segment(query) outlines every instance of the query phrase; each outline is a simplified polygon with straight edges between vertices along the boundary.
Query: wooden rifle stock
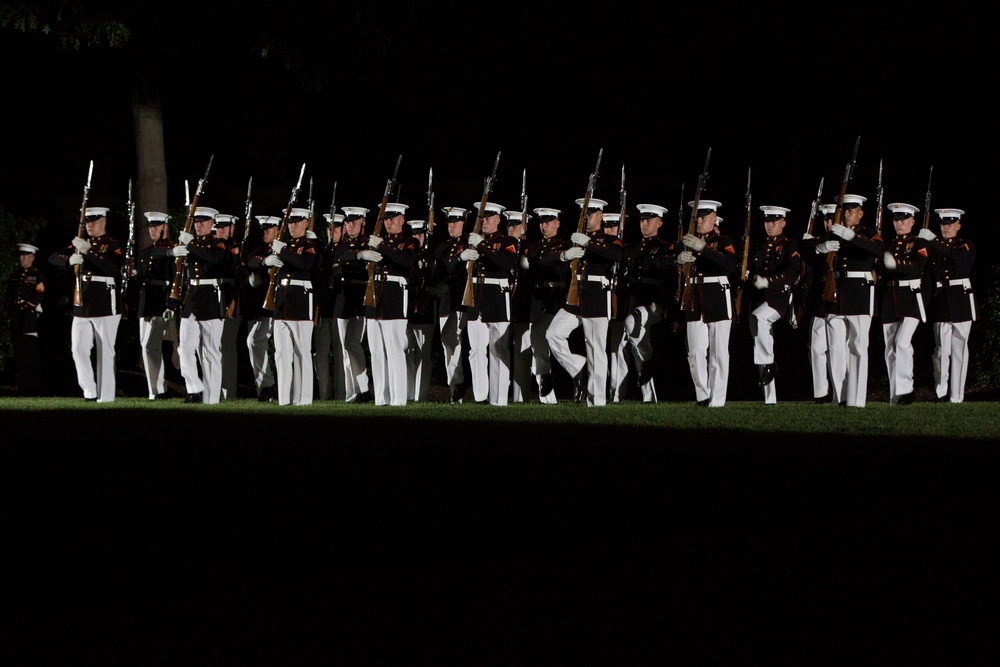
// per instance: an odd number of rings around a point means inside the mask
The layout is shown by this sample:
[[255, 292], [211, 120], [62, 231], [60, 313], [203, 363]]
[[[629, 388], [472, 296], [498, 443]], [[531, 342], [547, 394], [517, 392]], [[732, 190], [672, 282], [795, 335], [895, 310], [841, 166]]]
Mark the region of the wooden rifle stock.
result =
[[[293, 187], [292, 192], [281, 222], [278, 227], [276, 239], [282, 240], [293, 208], [298, 196], [305, 170], [306, 164], [303, 163], [297, 185]], [[275, 309], [274, 297], [275, 295], [277, 267], [271, 266], [269, 269], [269, 283], [263, 306], [264, 309], [271, 311]]]
[[[189, 208], [183, 232], [191, 233], [194, 215], [200, 197], [203, 192], [214, 157], [212, 154], [204, 175], [200, 180], [194, 196], [190, 201]], [[178, 257], [175, 262], [175, 274], [172, 283], [170, 295], [170, 300], [174, 303], [180, 303], [181, 297], [182, 282], [185, 262], [184, 257]]]
[[[492, 190], [496, 176], [497, 168], [501, 152], [498, 152], [494, 165], [492, 176], [486, 179], [483, 192], [478, 210], [473, 232], [478, 235], [481, 234], [481, 229], [488, 197]], [[467, 308], [474, 306], [473, 270], [476, 262], [470, 259], [466, 264], [467, 278], [464, 292], [462, 305]]]
[[[590, 175], [586, 192], [581, 204], [581, 212], [577, 228], [577, 233], [584, 233], [586, 228], [586, 224], [588, 217], [588, 210], [598, 174], [603, 152], [603, 147], [599, 152], [595, 169]], [[580, 306], [578, 273], [579, 259], [572, 259], [570, 266], [570, 282], [567, 294], [566, 303], [571, 306]]]
[[[699, 178], [695, 197], [692, 204], [692, 212], [689, 224], [688, 234], [695, 234], [697, 229], [697, 224], [698, 210], [700, 203], [700, 199], [707, 180], [708, 172], [708, 168], [711, 152], [709, 147], [703, 171]], [[681, 311], [694, 312], [693, 295], [690, 272], [692, 263], [687, 263], [683, 265], [683, 290], [681, 298]]]
[[[823, 301], [830, 303], [836, 303], [839, 299], [839, 294], [836, 277], [836, 253], [827, 253], [827, 271], [823, 294]], [[838, 198], [833, 225], [840, 224], [842, 217], [843, 202], [856, 159], [860, 136], [856, 140], [852, 161], [847, 164]]]
[[734, 322], [738, 324], [741, 311], [741, 307], [743, 292], [743, 288], [748, 276], [748, 264], [749, 236], [751, 228], [751, 202], [750, 181], [751, 173], [748, 167], [748, 179], [746, 197], [746, 217], [741, 256], [740, 272], [734, 306]]

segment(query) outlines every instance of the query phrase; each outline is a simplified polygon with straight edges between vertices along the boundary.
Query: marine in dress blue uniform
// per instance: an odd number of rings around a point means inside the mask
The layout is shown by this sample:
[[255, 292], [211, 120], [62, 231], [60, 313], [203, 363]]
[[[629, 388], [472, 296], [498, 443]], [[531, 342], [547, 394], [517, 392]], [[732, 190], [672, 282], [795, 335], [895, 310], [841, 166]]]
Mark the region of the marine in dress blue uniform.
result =
[[11, 328], [11, 340], [13, 345], [17, 379], [17, 394], [24, 396], [34, 396], [43, 394], [43, 380], [39, 354], [38, 333], [38, 321], [43, 309], [42, 303], [44, 299], [47, 281], [45, 274], [34, 264], [38, 250], [35, 245], [20, 242], [17, 246], [19, 268], [11, 273], [8, 297]]

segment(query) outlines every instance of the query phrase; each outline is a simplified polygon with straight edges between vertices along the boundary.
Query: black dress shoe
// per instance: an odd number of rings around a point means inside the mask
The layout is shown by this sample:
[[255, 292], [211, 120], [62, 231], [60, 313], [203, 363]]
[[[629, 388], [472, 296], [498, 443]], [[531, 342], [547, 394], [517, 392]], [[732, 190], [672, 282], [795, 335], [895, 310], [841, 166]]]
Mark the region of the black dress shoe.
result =
[[708, 407], [710, 402], [710, 399], [705, 399], [703, 400], [695, 402], [698, 407]]
[[475, 401], [476, 404], [481, 405], [487, 405], [489, 404], [489, 400], [487, 399], [486, 399], [479, 401]]
[[578, 404], [584, 401], [587, 395], [587, 370], [585, 366], [574, 378], [574, 402]]
[[825, 396], [819, 397], [814, 398], [814, 403], [819, 404], [828, 403], [832, 402], [832, 394], [828, 392]]
[[269, 402], [273, 401], [277, 399], [277, 389], [276, 385], [272, 385], [261, 389], [258, 398], [258, 402]]
[[913, 391], [908, 393], [897, 396], [897, 405], [908, 405], [913, 403], [915, 399]]
[[451, 404], [460, 404], [462, 401], [466, 392], [466, 387], [464, 382], [463, 382], [456, 385], [451, 388], [450, 401]]
[[97, 397], [90, 398], [86, 397], [84, 397], [84, 401], [87, 402], [97, 402]]
[[193, 393], [187, 395], [184, 401], [187, 404], [198, 404], [202, 403], [202, 395], [199, 391], [199, 393]]
[[759, 387], [763, 387], [773, 381], [777, 371], [777, 363], [772, 363], [763, 366], [761, 372], [759, 383]]
[[649, 382], [653, 377], [654, 371], [654, 367], [651, 361], [649, 361], [644, 364], [636, 382], [641, 386], [643, 386]]
[[551, 374], [545, 374], [540, 376], [539, 381], [539, 396], [547, 396], [552, 390], [552, 378]]

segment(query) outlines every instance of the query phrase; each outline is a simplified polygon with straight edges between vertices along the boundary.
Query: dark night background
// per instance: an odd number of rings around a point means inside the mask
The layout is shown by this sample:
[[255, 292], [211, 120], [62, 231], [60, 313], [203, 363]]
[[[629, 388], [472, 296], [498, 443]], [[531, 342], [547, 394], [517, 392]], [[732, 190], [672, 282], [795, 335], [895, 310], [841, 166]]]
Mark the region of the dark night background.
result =
[[[210, 411], [194, 411], [182, 427], [150, 411], [150, 427], [125, 444], [103, 442], [101, 420], [37, 432], [38, 443], [4, 449], [15, 583], [24, 656], [176, 656], [362, 656], [363, 661], [428, 656], [482, 664], [593, 662], [607, 652], [620, 658], [801, 656], [812, 663], [915, 655], [949, 657], [982, 646], [996, 619], [996, 456], [993, 443], [906, 441], [832, 436], [759, 443], [721, 432], [639, 431], [557, 424], [512, 437], [468, 420], [444, 435], [374, 413], [371, 418], [317, 417], [307, 428], [290, 412], [234, 427]], [[498, 150], [502, 152], [494, 201], [515, 208], [525, 168], [530, 207], [559, 207], [568, 237], [599, 149], [605, 156], [595, 194], [617, 206], [620, 170], [624, 164], [630, 216], [626, 241], [638, 237], [634, 205], [653, 202], [670, 209], [662, 236], [674, 235], [682, 183], [689, 200], [709, 147], [713, 150], [706, 198], [721, 200], [724, 232], [741, 236], [747, 170], [752, 168], [753, 236], [764, 234], [757, 205], [789, 206], [789, 235], [799, 237], [820, 178], [825, 178], [824, 202], [833, 202], [858, 135], [858, 165], [848, 191], [869, 197], [864, 221], [872, 222], [879, 161], [884, 160], [885, 201], [922, 205], [933, 164], [932, 207], [963, 208], [963, 231], [979, 248], [976, 283], [984, 286], [993, 255], [999, 133], [994, 114], [995, 17], [943, 5], [851, 3], [614, 4], [365, 2], [316, 8], [305, 2], [179, 2], [146, 10], [138, 51], [59, 51], [39, 36], [1, 32], [4, 156], [0, 163], [0, 205], [16, 216], [46, 216], [41, 256], [73, 238], [88, 161], [96, 163], [90, 203], [119, 211], [109, 230], [124, 239], [127, 182], [136, 175], [129, 83], [141, 62], [156, 62], [163, 104], [170, 209], [182, 208], [185, 178], [194, 188], [211, 154], [216, 156], [202, 204], [241, 216], [248, 177], [254, 177], [254, 213], [281, 213], [303, 161], [315, 183], [318, 212], [327, 210], [335, 180], [338, 205], [376, 208], [400, 153], [401, 201], [423, 219], [428, 168], [433, 168], [437, 206], [473, 206]], [[338, 65], [324, 87], [302, 85], [252, 48], [263, 24]], [[734, 328], [734, 349], [750, 343]]]

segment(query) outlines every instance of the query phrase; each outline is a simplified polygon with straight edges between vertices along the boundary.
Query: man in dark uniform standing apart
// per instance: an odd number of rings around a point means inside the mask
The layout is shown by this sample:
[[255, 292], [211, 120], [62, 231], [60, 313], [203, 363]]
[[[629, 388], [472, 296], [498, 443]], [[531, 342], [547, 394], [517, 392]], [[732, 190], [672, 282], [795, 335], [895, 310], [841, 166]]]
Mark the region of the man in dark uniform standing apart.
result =
[[151, 244], [139, 252], [135, 265], [140, 286], [138, 309], [140, 346], [147, 383], [149, 401], [167, 398], [162, 343], [167, 333], [168, 323], [164, 317], [175, 271], [175, 261], [168, 252], [175, 244], [169, 237], [169, 215], [159, 212], [144, 212]]
[[837, 300], [827, 303], [827, 328], [831, 369], [831, 376], [836, 384], [837, 377], [844, 377], [843, 387], [833, 386], [834, 400], [848, 407], [865, 407], [867, 397], [868, 353], [871, 322], [876, 310], [874, 271], [876, 259], [884, 253], [882, 239], [874, 230], [860, 226], [865, 197], [849, 194], [844, 196], [842, 207], [842, 222], [831, 226], [830, 239], [824, 243], [825, 249], [836, 254], [833, 261], [837, 283]]
[[511, 321], [509, 329], [509, 336], [511, 351], [511, 402], [518, 403], [526, 402], [530, 394], [532, 379], [532, 354], [530, 336], [530, 287], [524, 283], [527, 272], [523, 261], [525, 246], [526, 226], [531, 217], [530, 213], [519, 211], [506, 211], [507, 234], [516, 240], [516, 254], [518, 258], [511, 270]]
[[752, 255], [749, 281], [752, 288], [750, 326], [751, 333], [754, 339], [754, 361], [758, 368], [759, 384], [764, 393], [764, 403], [769, 405], [777, 403], [775, 380], [777, 365], [775, 358], [773, 329], [774, 323], [788, 316], [791, 308], [792, 287], [799, 278], [802, 260], [798, 252], [796, 242], [784, 235], [787, 215], [790, 209], [778, 206], [761, 206], [760, 210], [764, 213], [764, 224], [766, 239], [758, 245]]
[[[478, 254], [473, 269], [474, 310], [466, 310], [469, 345], [469, 357], [473, 383], [473, 394], [476, 402], [504, 406], [508, 404], [510, 389], [510, 356], [509, 329], [511, 313], [510, 306], [510, 281], [512, 268], [519, 260], [517, 253], [517, 241], [499, 227], [506, 207], [487, 201], [482, 217], [481, 234], [470, 232], [468, 241], [471, 250]], [[475, 202], [477, 209], [481, 203]]]
[[641, 239], [626, 249], [629, 303], [619, 305], [629, 313], [625, 320], [625, 331], [631, 349], [643, 402], [657, 402], [657, 396], [653, 374], [653, 358], [652, 327], [661, 321], [666, 311], [668, 278], [675, 268], [675, 258], [670, 249], [670, 245], [658, 236], [667, 208], [650, 204], [638, 204]]
[[[589, 407], [606, 406], [608, 364], [607, 349], [607, 338], [610, 313], [611, 279], [615, 265], [624, 260], [624, 247], [620, 239], [605, 232], [603, 225], [603, 210], [608, 202], [592, 197], [586, 210], [580, 213], [586, 216], [585, 232], [574, 232], [571, 236], [572, 246], [560, 254], [562, 261], [569, 263], [577, 259], [579, 306], [565, 303], [553, 319], [546, 334], [546, 338], [552, 353], [560, 364], [574, 380], [574, 401], [581, 404], [585, 399]], [[578, 327], [583, 327], [586, 356], [571, 352], [568, 336]], [[584, 199], [577, 199], [576, 204], [582, 208]]]
[[[238, 336], [242, 319], [242, 313], [237, 309], [233, 316], [224, 318], [223, 331], [221, 340], [222, 350], [221, 354], [222, 364], [221, 373], [222, 379], [221, 400], [233, 400], [237, 399], [238, 381]], [[233, 237], [233, 233], [236, 217], [228, 214], [218, 214], [214, 222], [213, 229], [215, 237], [226, 242], [230, 260], [224, 269], [225, 274], [220, 279], [220, 284], [225, 304], [231, 303], [235, 286], [235, 279], [240, 266], [241, 242]]]
[[569, 264], [559, 257], [572, 245], [558, 236], [560, 210], [552, 208], [535, 208], [534, 213], [538, 220], [542, 238], [525, 249], [521, 262], [523, 267], [527, 263], [526, 285], [530, 290], [529, 334], [533, 358], [533, 367], [538, 389], [540, 402], [548, 404], [556, 403], [552, 373], [552, 357], [546, 335], [553, 319], [565, 303], [568, 280]]
[[427, 236], [427, 223], [423, 220], [410, 220], [407, 224], [417, 249], [417, 258], [411, 269], [409, 280], [409, 311], [407, 319], [407, 397], [409, 401], [424, 402], [430, 400], [431, 377], [433, 372], [431, 354], [437, 317], [438, 298], [429, 285], [430, 275], [433, 271], [433, 249]]
[[[74, 315], [71, 327], [71, 346], [79, 384], [84, 393], [85, 401], [113, 402], [116, 394], [115, 359], [115, 347], [121, 314], [120, 278], [123, 256], [120, 242], [106, 234], [108, 207], [88, 207], [85, 212], [85, 227], [88, 238], [75, 237], [69, 247], [51, 254], [49, 262], [57, 266], [79, 266], [82, 285], [81, 306], [74, 305]], [[96, 349], [96, 373], [91, 361], [91, 352]]]
[[934, 282], [934, 291], [930, 301], [931, 320], [934, 327], [935, 347], [933, 353], [933, 364], [935, 383], [935, 394], [938, 401], [963, 402], [968, 368], [968, 342], [972, 324], [977, 318], [976, 303], [970, 277], [977, 250], [972, 241], [958, 238], [963, 210], [954, 208], [935, 209], [940, 221], [940, 239], [930, 229], [921, 229], [918, 236], [928, 243], [931, 270]]
[[[732, 238], [722, 234], [716, 226], [718, 209], [722, 203], [712, 200], [700, 200], [696, 215], [695, 234], [687, 233], [673, 247], [679, 266], [690, 264], [689, 277], [693, 309], [685, 312], [688, 362], [698, 405], [704, 407], [722, 407], [726, 403], [730, 359], [729, 346], [733, 314], [733, 296], [729, 279], [737, 272], [737, 252]], [[687, 206], [694, 206], [693, 200]]]
[[313, 279], [321, 258], [321, 250], [317, 240], [307, 237], [309, 210], [305, 208], [292, 208], [288, 217], [289, 242], [285, 243], [279, 237], [271, 243], [271, 254], [264, 259], [263, 265], [277, 269], [275, 279], [273, 322], [274, 359], [276, 370], [279, 405], [311, 405], [313, 398], [314, 376], [312, 356], [313, 310]]
[[895, 237], [886, 244], [882, 264], [883, 289], [881, 315], [885, 344], [884, 352], [889, 382], [890, 404], [906, 405], [914, 402], [914, 353], [912, 340], [919, 323], [926, 321], [924, 297], [921, 291], [924, 273], [929, 255], [925, 241], [913, 233], [914, 219], [918, 207], [903, 203], [891, 203], [886, 206], [892, 214]]
[[11, 276], [8, 300], [11, 316], [11, 332], [17, 376], [17, 394], [24, 396], [37, 396], [43, 394], [43, 382], [38, 340], [38, 321], [43, 309], [42, 303], [45, 295], [46, 277], [34, 264], [38, 248], [32, 244], [20, 243], [17, 246], [20, 270], [13, 272]]
[[368, 373], [365, 351], [363, 344], [366, 324], [364, 300], [368, 282], [367, 263], [357, 257], [361, 251], [368, 249], [368, 237], [363, 233], [368, 209], [359, 207], [344, 207], [344, 230], [341, 242], [334, 248], [334, 260], [340, 265], [343, 276], [342, 288], [337, 297], [336, 313], [339, 338], [342, 345], [345, 388], [345, 400], [349, 403], [363, 403], [373, 400]]
[[384, 214], [385, 236], [370, 235], [367, 240], [369, 247], [357, 253], [360, 260], [375, 263], [375, 305], [366, 305], [365, 314], [371, 365], [374, 400], [376, 406], [405, 406], [407, 401], [408, 377], [407, 350], [407, 317], [409, 310], [409, 276], [417, 257], [418, 248], [416, 240], [403, 232], [407, 204], [391, 203], [386, 205]]

